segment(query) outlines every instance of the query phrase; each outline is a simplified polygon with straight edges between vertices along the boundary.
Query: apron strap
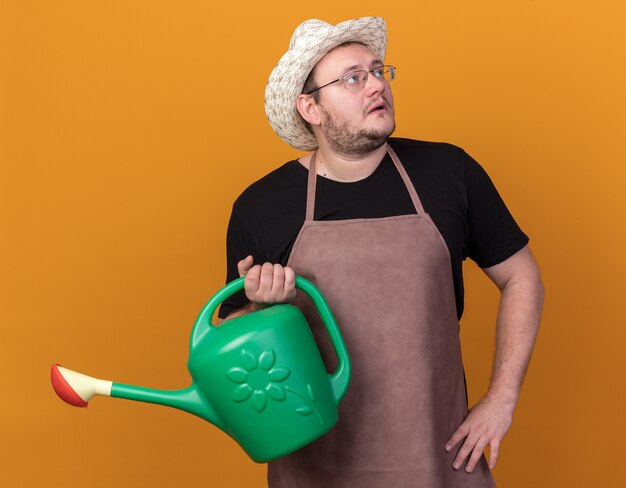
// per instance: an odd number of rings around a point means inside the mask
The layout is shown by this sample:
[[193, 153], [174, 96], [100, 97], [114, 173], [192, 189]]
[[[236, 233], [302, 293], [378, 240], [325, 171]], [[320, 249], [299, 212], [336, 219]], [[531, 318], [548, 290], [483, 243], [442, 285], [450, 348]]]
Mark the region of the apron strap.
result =
[[[414, 206], [418, 215], [425, 214], [423, 207], [416, 191], [405, 169], [393, 148], [387, 143], [386, 148], [408, 191]], [[316, 159], [317, 151], [312, 153], [309, 165], [307, 191], [306, 214], [306, 221], [313, 221], [314, 217], [314, 212], [317, 176], [316, 165]]]
[[316, 168], [316, 160], [317, 150], [312, 154], [309, 166], [307, 192], [306, 215], [306, 221], [313, 221], [314, 215], [314, 211], [316, 188], [317, 173]]
[[387, 150], [399, 173], [402, 178], [409, 193], [414, 206], [418, 215], [425, 214], [423, 207], [416, 191], [405, 169], [397, 155], [394, 149], [387, 143]]

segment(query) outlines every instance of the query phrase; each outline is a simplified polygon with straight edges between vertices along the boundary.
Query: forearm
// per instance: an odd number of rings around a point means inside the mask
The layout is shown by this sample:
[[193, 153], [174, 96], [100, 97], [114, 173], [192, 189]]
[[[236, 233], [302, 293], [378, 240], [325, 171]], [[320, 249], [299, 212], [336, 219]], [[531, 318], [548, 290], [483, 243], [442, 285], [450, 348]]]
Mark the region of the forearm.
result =
[[465, 439], [453, 463], [454, 469], [460, 469], [464, 461], [469, 457], [465, 470], [471, 473], [483, 454], [486, 445], [490, 446], [489, 467], [494, 468], [497, 461], [501, 441], [511, 426], [514, 411], [536, 338], [542, 309], [544, 292], [539, 269], [527, 245], [502, 263], [483, 270], [500, 290], [501, 296], [497, 319], [496, 346], [492, 375], [489, 388], [485, 397], [473, 407], [463, 422], [455, 431], [446, 444], [446, 449], [449, 453], [461, 440]]
[[507, 282], [501, 290], [501, 298], [497, 317], [496, 340], [496, 348], [490, 384], [487, 396], [504, 404], [510, 405], [513, 410], [518, 399], [521, 388], [528, 366], [537, 335], [544, 297], [544, 289], [537, 269], [518, 279], [514, 278]]

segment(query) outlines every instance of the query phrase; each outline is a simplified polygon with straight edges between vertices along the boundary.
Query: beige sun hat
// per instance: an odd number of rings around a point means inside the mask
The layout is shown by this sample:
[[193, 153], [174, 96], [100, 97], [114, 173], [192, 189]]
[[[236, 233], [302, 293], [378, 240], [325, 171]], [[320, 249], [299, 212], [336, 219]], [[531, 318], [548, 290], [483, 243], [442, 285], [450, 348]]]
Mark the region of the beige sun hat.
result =
[[332, 25], [317, 19], [307, 20], [298, 26], [291, 38], [289, 48], [272, 71], [265, 90], [265, 111], [271, 126], [282, 139], [295, 148], [304, 151], [315, 150], [318, 146], [317, 141], [307, 128], [296, 107], [296, 100], [301, 93], [307, 77], [318, 61], [331, 50], [343, 43], [351, 41], [359, 42], [370, 48], [383, 61], [386, 49], [386, 25], [384, 19], [377, 17], [363, 17]]

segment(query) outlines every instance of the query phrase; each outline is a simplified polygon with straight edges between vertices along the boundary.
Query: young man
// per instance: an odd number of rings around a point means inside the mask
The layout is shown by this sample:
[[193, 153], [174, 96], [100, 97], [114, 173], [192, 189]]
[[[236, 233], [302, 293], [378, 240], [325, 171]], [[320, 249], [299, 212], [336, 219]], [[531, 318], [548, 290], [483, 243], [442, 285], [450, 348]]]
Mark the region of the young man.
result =
[[[269, 486], [282, 488], [467, 487], [494, 487], [489, 468], [496, 464], [500, 442], [508, 430], [536, 336], [543, 297], [540, 273], [527, 245], [528, 239], [512, 218], [487, 175], [464, 151], [451, 145], [389, 138], [395, 129], [394, 102], [390, 85], [396, 68], [384, 64], [386, 33], [384, 20], [370, 16], [333, 25], [317, 20], [306, 21], [295, 30], [289, 49], [272, 72], [266, 91], [266, 112], [273, 129], [294, 148], [314, 152], [284, 165], [249, 187], [235, 202], [228, 232], [228, 280], [246, 275], [245, 293], [224, 302], [219, 317], [234, 317], [277, 302], [294, 302], [306, 312], [330, 371], [335, 358], [310, 304], [294, 290], [295, 273], [318, 284], [333, 311], [350, 352], [353, 373], [351, 383], [340, 409], [340, 421], [330, 432], [307, 447], [269, 464]], [[493, 372], [488, 393], [468, 412], [459, 338], [459, 321], [463, 308], [462, 259], [473, 258], [501, 291]], [[482, 452], [488, 444], [491, 450], [489, 467]]]

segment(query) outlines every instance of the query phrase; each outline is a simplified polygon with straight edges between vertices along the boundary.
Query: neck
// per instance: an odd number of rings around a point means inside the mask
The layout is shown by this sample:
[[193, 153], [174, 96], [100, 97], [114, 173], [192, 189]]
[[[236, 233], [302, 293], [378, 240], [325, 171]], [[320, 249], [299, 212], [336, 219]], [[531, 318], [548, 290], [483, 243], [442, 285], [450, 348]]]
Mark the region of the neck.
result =
[[[366, 178], [374, 172], [384, 157], [387, 151], [387, 145], [383, 144], [382, 146], [371, 152], [364, 155], [353, 156], [335, 153], [329, 147], [320, 147], [317, 153], [316, 160], [316, 167], [317, 173], [325, 177], [336, 181], [345, 182], [354, 182]], [[311, 154], [300, 161], [308, 167], [311, 160]]]

